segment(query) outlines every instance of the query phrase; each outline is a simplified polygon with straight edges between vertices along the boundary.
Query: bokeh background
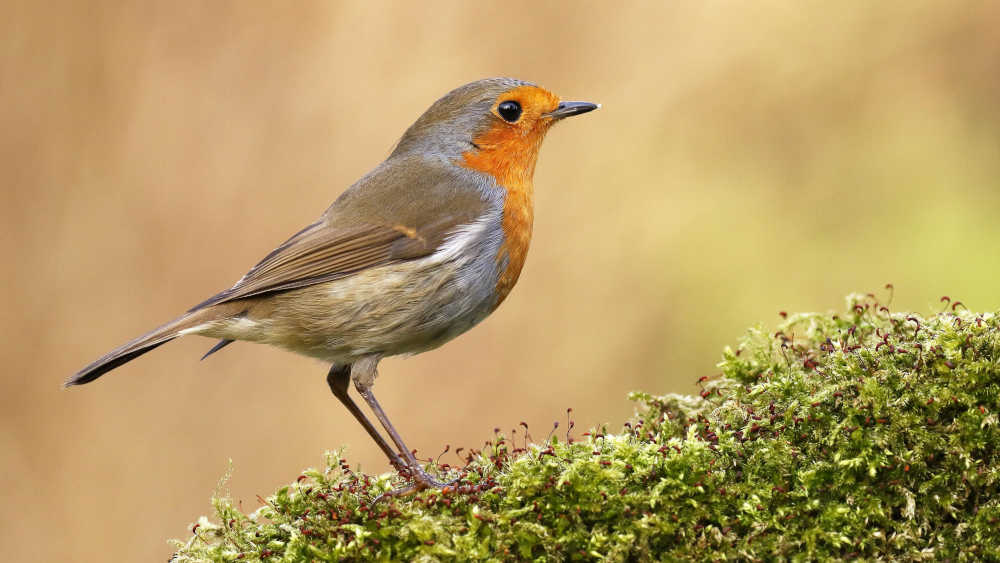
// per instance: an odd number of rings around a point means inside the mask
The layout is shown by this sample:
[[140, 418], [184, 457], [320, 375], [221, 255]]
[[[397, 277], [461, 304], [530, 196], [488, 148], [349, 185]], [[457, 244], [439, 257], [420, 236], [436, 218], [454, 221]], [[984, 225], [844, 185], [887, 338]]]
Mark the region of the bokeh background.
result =
[[83, 388], [60, 391], [61, 381], [100, 354], [229, 286], [275, 245], [316, 217], [340, 192], [386, 156], [397, 137], [429, 104], [452, 88], [483, 76], [508, 75], [538, 82], [569, 99], [601, 101], [604, 109], [559, 125], [548, 137], [536, 172], [536, 237], [519, 285], [499, 311], [474, 330], [435, 352], [383, 362], [378, 395], [410, 444], [426, 457], [450, 446], [478, 447], [493, 431], [526, 421], [539, 438], [572, 406], [578, 430], [603, 422], [616, 429], [632, 412], [627, 391], [694, 392], [697, 377], [714, 374], [720, 351], [753, 324], [776, 325], [779, 311], [839, 309], [846, 294], [896, 284], [893, 306], [935, 312], [946, 294], [982, 311], [1000, 309], [1000, 4], [993, 2], [799, 3], [795, 2], [505, 3], [212, 3], [13, 2], [0, 19], [0, 169], [4, 307], [0, 338], [4, 369], [0, 379], [0, 551], [6, 561], [162, 561], [171, 551], [167, 538], [186, 537], [232, 459], [231, 491], [246, 509], [339, 445], [366, 471], [387, 470], [380, 453], [326, 389], [324, 365], [277, 350], [240, 343], [199, 364], [211, 340], [182, 339]]

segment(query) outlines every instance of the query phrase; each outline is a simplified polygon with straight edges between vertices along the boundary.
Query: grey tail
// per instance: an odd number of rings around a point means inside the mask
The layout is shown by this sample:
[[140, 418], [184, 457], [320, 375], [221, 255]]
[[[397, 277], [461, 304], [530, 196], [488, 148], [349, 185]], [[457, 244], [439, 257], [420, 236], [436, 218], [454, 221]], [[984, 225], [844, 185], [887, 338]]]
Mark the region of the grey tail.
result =
[[207, 310], [196, 313], [188, 313], [129, 342], [113, 350], [85, 367], [65, 382], [64, 387], [86, 384], [98, 378], [104, 374], [174, 339], [180, 336], [184, 329], [196, 326], [205, 320]]
[[205, 359], [209, 356], [225, 347], [234, 342], [234, 340], [226, 339], [222, 339], [217, 343], [207, 352], [201, 357], [201, 361]]

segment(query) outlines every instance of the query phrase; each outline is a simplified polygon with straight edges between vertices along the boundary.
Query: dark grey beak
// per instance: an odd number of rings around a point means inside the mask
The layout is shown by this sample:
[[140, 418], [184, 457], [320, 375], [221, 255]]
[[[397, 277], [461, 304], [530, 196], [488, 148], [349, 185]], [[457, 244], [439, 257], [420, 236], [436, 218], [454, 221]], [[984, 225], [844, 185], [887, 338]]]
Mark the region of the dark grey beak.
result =
[[599, 104], [589, 102], [573, 101], [560, 102], [557, 108], [551, 112], [542, 115], [558, 120], [564, 118], [589, 112], [600, 108]]

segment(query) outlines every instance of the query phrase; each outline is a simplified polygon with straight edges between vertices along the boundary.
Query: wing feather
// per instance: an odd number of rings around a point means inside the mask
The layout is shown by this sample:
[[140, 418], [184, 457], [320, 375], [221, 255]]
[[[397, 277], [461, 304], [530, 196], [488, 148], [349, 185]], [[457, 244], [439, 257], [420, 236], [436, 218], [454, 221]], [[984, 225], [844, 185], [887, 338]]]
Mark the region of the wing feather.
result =
[[[317, 224], [291, 238], [252, 269], [235, 285], [193, 308], [195, 310], [220, 303], [311, 285], [340, 278], [364, 269], [397, 261], [393, 254], [393, 246], [406, 235], [387, 227], [372, 225], [359, 229], [340, 230]], [[425, 254], [432, 252], [430, 247]]]
[[423, 257], [432, 254], [449, 233], [481, 216], [488, 204], [482, 192], [468, 184], [468, 178], [457, 177], [454, 169], [430, 162], [393, 162], [385, 163], [345, 192], [318, 221], [301, 230], [266, 256], [232, 287], [195, 306], [192, 311], [218, 304], [307, 286], [344, 277], [372, 267]]

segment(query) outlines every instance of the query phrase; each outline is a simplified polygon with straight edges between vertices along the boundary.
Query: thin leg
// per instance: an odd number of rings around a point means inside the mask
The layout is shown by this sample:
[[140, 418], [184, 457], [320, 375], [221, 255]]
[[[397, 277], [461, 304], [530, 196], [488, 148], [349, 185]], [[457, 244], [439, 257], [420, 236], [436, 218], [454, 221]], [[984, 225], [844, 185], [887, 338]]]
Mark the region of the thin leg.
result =
[[385, 454], [393, 466], [400, 471], [408, 470], [408, 466], [377, 431], [374, 426], [348, 395], [348, 384], [350, 380], [351, 366], [333, 365], [330, 370], [327, 377], [327, 381], [332, 392], [364, 428]]
[[436, 480], [424, 470], [411, 451], [407, 447], [380, 406], [370, 389], [363, 390], [359, 389], [359, 393], [366, 401], [371, 409], [382, 424], [392, 440], [400, 450], [408, 463], [410, 471], [414, 476], [422, 485], [431, 487], [442, 488], [451, 483], [441, 482]]
[[365, 400], [407, 462], [409, 471], [416, 481], [413, 485], [388, 493], [389, 496], [398, 496], [428, 487], [443, 488], [455, 482], [439, 482], [426, 472], [404, 442], [377, 401], [371, 390], [376, 373], [375, 369], [379, 358], [365, 358], [353, 364], [351, 370], [351, 375], [357, 391]]

